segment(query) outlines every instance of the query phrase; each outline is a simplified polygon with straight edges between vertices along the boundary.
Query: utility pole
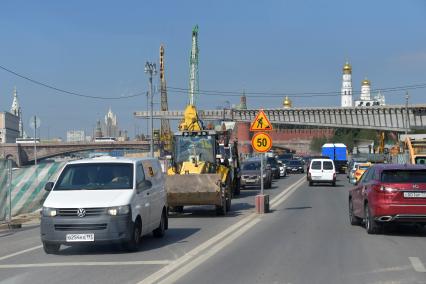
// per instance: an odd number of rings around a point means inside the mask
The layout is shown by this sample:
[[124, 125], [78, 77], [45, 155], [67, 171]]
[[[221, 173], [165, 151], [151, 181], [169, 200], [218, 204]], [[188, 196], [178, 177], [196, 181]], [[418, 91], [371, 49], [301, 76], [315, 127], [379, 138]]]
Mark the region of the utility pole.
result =
[[405, 96], [406, 101], [405, 110], [406, 110], [405, 123], [405, 138], [407, 138], [408, 133], [408, 129], [409, 125], [408, 127], [409, 119], [408, 104], [409, 96], [407, 91], [406, 94], [406, 98]]
[[156, 69], [156, 64], [154, 63], [146, 62], [145, 67], [145, 73], [149, 75], [149, 82], [150, 102], [150, 120], [151, 128], [150, 135], [151, 133], [150, 142], [150, 156], [154, 158], [154, 151], [153, 122], [153, 91], [152, 78], [154, 74], [155, 76], [157, 72]]

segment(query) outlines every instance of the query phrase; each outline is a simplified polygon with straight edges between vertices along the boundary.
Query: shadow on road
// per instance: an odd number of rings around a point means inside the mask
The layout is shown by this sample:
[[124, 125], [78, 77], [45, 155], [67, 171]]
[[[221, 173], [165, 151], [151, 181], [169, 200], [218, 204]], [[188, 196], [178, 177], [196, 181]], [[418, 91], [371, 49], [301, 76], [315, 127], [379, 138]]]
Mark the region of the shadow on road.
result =
[[383, 229], [383, 234], [388, 236], [415, 237], [425, 237], [426, 235], [426, 226], [417, 225], [413, 224], [386, 224]]
[[[139, 248], [135, 253], [140, 252], [148, 251], [160, 248], [166, 246], [170, 244], [181, 242], [186, 242], [185, 239], [194, 234], [200, 230], [199, 228], [171, 228], [166, 231], [166, 235], [162, 238], [155, 238], [151, 235], [144, 236], [141, 241]], [[81, 245], [69, 247], [63, 246], [57, 255], [94, 255], [115, 254], [130, 253], [125, 250], [124, 246], [120, 244], [90, 244], [86, 245], [82, 243]]]

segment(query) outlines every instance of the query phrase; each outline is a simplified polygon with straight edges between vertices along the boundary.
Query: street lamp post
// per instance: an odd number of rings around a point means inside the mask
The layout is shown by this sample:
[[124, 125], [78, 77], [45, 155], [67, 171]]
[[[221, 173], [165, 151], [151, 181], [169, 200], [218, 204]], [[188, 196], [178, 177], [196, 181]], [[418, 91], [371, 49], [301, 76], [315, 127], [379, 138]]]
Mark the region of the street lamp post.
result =
[[150, 156], [154, 158], [154, 151], [153, 122], [153, 91], [152, 78], [154, 74], [155, 76], [157, 72], [156, 69], [156, 65], [155, 63], [151, 63], [147, 61], [145, 65], [145, 73], [149, 75], [149, 82], [150, 102], [150, 120], [151, 128], [150, 135], [151, 133], [150, 140]]

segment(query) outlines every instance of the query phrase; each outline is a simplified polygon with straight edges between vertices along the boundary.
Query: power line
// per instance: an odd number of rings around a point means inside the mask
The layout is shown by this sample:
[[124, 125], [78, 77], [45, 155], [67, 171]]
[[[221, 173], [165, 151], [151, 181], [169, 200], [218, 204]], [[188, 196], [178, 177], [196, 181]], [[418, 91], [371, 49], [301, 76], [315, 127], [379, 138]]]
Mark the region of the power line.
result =
[[[311, 92], [289, 93], [282, 93], [260, 92], [244, 92], [245, 97], [255, 97], [259, 98], [260, 95], [263, 98], [275, 98], [285, 96], [289, 96], [302, 98], [325, 97], [333, 97], [340, 96], [342, 92], [333, 91], [328, 92]], [[393, 87], [372, 89], [370, 92], [390, 93], [408, 90], [421, 89], [426, 88], [426, 84], [418, 84], [414, 85], [409, 85]], [[199, 93], [201, 95], [211, 96], [232, 97], [239, 97], [243, 95], [243, 92], [229, 91], [220, 91], [204, 90], [200, 90]], [[183, 88], [171, 87], [169, 85], [168, 90], [169, 92], [178, 93], [187, 93], [188, 89]], [[353, 95], [357, 95], [361, 94], [361, 92], [354, 92]]]
[[[0, 69], [26, 80], [43, 87], [51, 89], [61, 93], [90, 99], [109, 100], [116, 100], [127, 99], [146, 95], [146, 91], [130, 95], [115, 97], [107, 97], [88, 95], [62, 89], [40, 81], [36, 80], [0, 65]], [[288, 96], [303, 98], [326, 97], [331, 97], [340, 96], [342, 92], [336, 91], [328, 91], [324, 92], [243, 92], [248, 97], [274, 98]], [[375, 92], [388, 93], [426, 88], [426, 83], [416, 84], [373, 89], [369, 92]], [[200, 95], [210, 96], [233, 97], [239, 97], [243, 94], [239, 91], [213, 90], [198, 90]], [[190, 90], [187, 88], [183, 88], [168, 86], [168, 92], [177, 93], [183, 93], [187, 94]], [[354, 95], [358, 95], [362, 92], [353, 92]]]
[[18, 73], [5, 67], [0, 65], [0, 69], [2, 69], [7, 72], [38, 85], [51, 89], [64, 94], [70, 95], [87, 98], [93, 99], [110, 100], [115, 100], [126, 99], [145, 95], [145, 92], [131, 95], [116, 97], [107, 97], [97, 96], [87, 95], [79, 93], [72, 91], [65, 90], [40, 81], [36, 80], [24, 75]]

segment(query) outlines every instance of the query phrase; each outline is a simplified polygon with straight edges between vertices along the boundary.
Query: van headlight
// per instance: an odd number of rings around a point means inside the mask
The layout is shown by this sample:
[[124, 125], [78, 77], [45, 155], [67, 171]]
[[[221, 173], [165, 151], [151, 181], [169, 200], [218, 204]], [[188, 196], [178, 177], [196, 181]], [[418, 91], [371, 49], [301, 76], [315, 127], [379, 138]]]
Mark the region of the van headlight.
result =
[[107, 211], [109, 215], [113, 216], [120, 215], [124, 215], [129, 214], [130, 210], [130, 206], [129, 205], [125, 205], [123, 206], [109, 207]]
[[266, 178], [266, 173], [264, 173], [263, 176], [263, 178]]
[[57, 215], [57, 211], [56, 208], [43, 207], [42, 210], [42, 215], [46, 217], [53, 217]]

